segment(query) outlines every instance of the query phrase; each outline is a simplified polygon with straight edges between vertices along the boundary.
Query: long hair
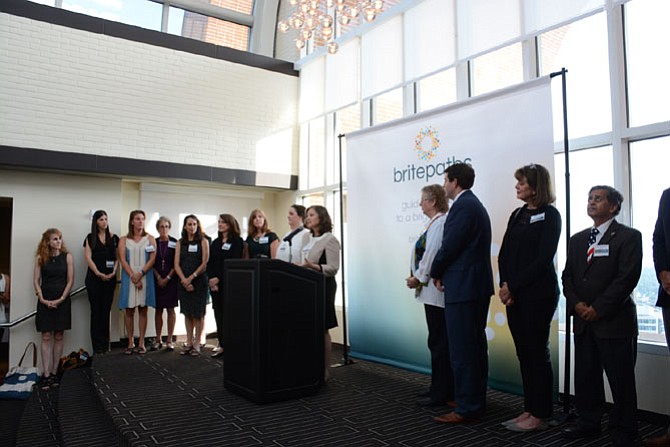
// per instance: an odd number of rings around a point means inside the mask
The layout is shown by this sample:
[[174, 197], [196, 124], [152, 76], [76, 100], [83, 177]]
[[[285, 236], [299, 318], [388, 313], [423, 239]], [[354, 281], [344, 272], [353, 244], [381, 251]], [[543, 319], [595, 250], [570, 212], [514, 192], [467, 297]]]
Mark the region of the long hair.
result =
[[[228, 239], [240, 237], [240, 230], [239, 225], [235, 217], [229, 214], [220, 214], [219, 217], [223, 222], [227, 224], [229, 229], [228, 232]], [[218, 237], [223, 239], [223, 235], [222, 232], [218, 232]]]
[[[319, 218], [318, 231], [319, 235], [322, 235], [328, 232], [332, 231], [333, 226], [331, 218], [326, 208], [320, 205], [314, 205], [307, 208], [307, 213], [312, 208], [316, 213]], [[314, 230], [310, 225], [310, 230], [312, 234], [315, 234]]]
[[[271, 231], [268, 226], [267, 218], [262, 210], [258, 209], [254, 209], [251, 213], [249, 217], [249, 230], [248, 234], [251, 238], [259, 234], [267, 233]], [[264, 221], [262, 228], [260, 230], [256, 228], [253, 222], [254, 218], [259, 214], [263, 217]]]
[[[97, 210], [93, 215], [91, 225], [91, 231], [89, 237], [89, 246], [92, 250], [97, 248], [99, 239], [98, 234], [97, 220], [104, 216], [108, 217], [107, 213], [103, 210]], [[105, 231], [105, 246], [109, 248], [113, 248], [114, 243], [112, 240], [111, 234], [109, 230], [109, 223]]]
[[514, 176], [519, 181], [525, 179], [529, 186], [535, 191], [535, 195], [531, 199], [532, 205], [536, 207], [540, 207], [548, 205], [555, 202], [555, 198], [550, 173], [544, 166], [537, 164], [531, 164], [522, 167], [516, 170]]
[[188, 237], [188, 233], [186, 229], [187, 220], [191, 219], [195, 220], [197, 224], [197, 228], [194, 237], [193, 241], [198, 242], [202, 240], [204, 236], [204, 232], [201, 224], [198, 218], [194, 214], [190, 214], [184, 217], [182, 229], [180, 242], [183, 244], [187, 244], [189, 242]]
[[[133, 225], [133, 221], [134, 217], [138, 214], [142, 214], [145, 218], [146, 221], [146, 213], [142, 210], [135, 210], [130, 213], [129, 217], [128, 226], [128, 232], [127, 237], [133, 238], [134, 234], [133, 229], [134, 229]], [[144, 228], [141, 235], [143, 237], [147, 235], [146, 228]]]
[[[41, 239], [37, 247], [36, 254], [38, 258], [38, 264], [40, 267], [44, 266], [48, 262], [50, 255], [49, 241], [52, 235], [55, 234], [62, 238], [62, 233], [59, 229], [55, 228], [49, 228], [42, 234]], [[68, 253], [67, 247], [66, 247], [64, 241], [61, 246], [61, 253]]]

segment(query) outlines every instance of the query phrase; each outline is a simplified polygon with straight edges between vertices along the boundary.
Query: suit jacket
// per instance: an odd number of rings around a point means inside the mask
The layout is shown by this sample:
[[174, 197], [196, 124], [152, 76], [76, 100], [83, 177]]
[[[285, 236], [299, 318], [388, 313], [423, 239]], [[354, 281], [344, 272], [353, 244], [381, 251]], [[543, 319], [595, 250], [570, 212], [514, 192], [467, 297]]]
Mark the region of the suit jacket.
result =
[[[670, 189], [666, 189], [662, 194], [659, 205], [658, 217], [656, 223], [653, 235], [653, 259], [657, 277], [660, 272], [664, 270], [670, 271]], [[656, 304], [658, 306], [666, 307], [670, 306], [670, 297], [659, 284], [658, 298]], [[665, 329], [670, 331], [670, 328]]]
[[430, 274], [431, 278], [441, 279], [444, 287], [445, 303], [453, 303], [489, 299], [494, 292], [493, 279], [490, 254], [492, 237], [490, 220], [485, 208], [476, 196], [469, 190], [465, 190], [453, 204], [447, 216], [444, 228], [441, 246], [433, 261]]
[[640, 278], [642, 262], [642, 244], [641, 233], [614, 220], [599, 242], [597, 246], [609, 246], [608, 256], [594, 256], [591, 263], [587, 263], [587, 253], [590, 228], [577, 233], [570, 239], [568, 256], [562, 276], [563, 292], [567, 300], [569, 309], [573, 310], [576, 304], [582, 301], [596, 309], [599, 319], [588, 323], [575, 314], [574, 332], [580, 335], [588, 325], [598, 338], [620, 338], [638, 335], [636, 307], [631, 295]]

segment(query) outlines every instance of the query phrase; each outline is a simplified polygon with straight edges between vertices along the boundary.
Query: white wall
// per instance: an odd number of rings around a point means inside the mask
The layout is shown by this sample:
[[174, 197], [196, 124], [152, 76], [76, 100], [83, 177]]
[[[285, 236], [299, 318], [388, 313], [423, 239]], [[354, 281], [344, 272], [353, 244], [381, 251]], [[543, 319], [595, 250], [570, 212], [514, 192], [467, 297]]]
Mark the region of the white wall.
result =
[[0, 144], [51, 150], [163, 161], [284, 174], [297, 174], [297, 117], [298, 77], [225, 61], [0, 13], [0, 134]]

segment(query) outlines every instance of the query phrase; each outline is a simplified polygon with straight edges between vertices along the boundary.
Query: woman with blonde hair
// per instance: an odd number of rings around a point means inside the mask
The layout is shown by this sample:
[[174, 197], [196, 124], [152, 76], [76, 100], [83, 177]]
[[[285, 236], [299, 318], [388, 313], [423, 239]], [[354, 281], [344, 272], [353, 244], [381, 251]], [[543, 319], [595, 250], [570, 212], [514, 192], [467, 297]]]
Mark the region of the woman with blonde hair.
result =
[[277, 255], [277, 249], [279, 244], [279, 240], [277, 235], [269, 229], [267, 220], [263, 210], [256, 209], [251, 212], [249, 219], [249, 226], [248, 235], [245, 242], [247, 243], [249, 258], [268, 258], [275, 259]]
[[33, 284], [38, 301], [37, 305], [36, 324], [37, 331], [41, 333], [41, 352], [43, 368], [42, 389], [58, 386], [57, 372], [59, 362], [63, 352], [63, 332], [71, 328], [71, 304], [69, 296], [74, 280], [73, 258], [63, 242], [62, 233], [57, 228], [50, 228], [43, 233], [37, 248], [34, 269], [34, 277]]
[[[128, 234], [120, 239], [118, 250], [118, 255], [122, 268], [122, 279], [119, 302], [119, 308], [125, 310], [125, 326], [129, 344], [124, 352], [128, 356], [134, 353], [144, 354], [148, 351], [145, 346], [145, 337], [147, 326], [147, 306], [155, 307], [155, 290], [154, 277], [152, 271], [156, 256], [156, 243], [154, 238], [145, 231], [146, 213], [141, 210], [134, 210], [129, 214]], [[139, 311], [139, 346], [135, 352], [134, 337], [134, 319], [135, 307]]]

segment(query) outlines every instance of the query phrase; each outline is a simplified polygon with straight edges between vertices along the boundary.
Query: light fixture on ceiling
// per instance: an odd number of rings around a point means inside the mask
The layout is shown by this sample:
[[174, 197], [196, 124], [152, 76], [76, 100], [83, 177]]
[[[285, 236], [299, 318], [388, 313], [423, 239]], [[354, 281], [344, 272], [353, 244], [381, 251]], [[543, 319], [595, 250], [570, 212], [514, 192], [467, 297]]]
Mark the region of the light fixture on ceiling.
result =
[[329, 54], [335, 54], [338, 50], [338, 45], [335, 41], [335, 17], [341, 26], [346, 26], [359, 17], [367, 22], [372, 22], [384, 10], [384, 0], [287, 0], [292, 8], [291, 14], [284, 20], [278, 22], [278, 30], [283, 33], [296, 32], [295, 45], [300, 51], [310, 39], [316, 47], [325, 45]]

